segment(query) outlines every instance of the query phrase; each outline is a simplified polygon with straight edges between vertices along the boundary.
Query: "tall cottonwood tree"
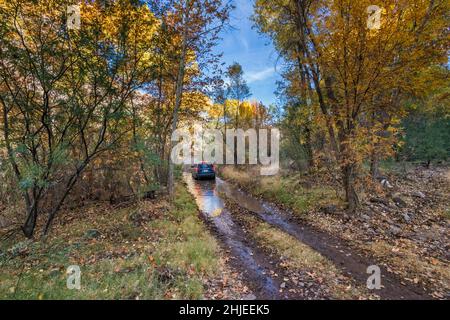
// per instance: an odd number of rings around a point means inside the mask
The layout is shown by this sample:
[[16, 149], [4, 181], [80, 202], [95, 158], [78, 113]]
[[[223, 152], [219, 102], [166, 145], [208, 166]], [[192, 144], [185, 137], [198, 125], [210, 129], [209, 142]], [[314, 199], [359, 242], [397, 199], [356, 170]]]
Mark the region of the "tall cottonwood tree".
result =
[[[178, 35], [179, 39], [178, 45], [176, 51], [177, 68], [175, 85], [174, 102], [171, 129], [172, 134], [177, 129], [179, 121], [179, 111], [182, 104], [183, 96], [186, 89], [196, 87], [201, 91], [206, 84], [204, 81], [196, 81], [195, 79], [188, 84], [186, 81], [186, 70], [189, 66], [188, 63], [195, 64], [199, 71], [199, 76], [204, 75], [218, 64], [219, 60], [219, 56], [212, 53], [212, 48], [216, 45], [219, 38], [219, 34], [226, 25], [232, 5], [228, 1], [218, 0], [175, 0], [171, 1], [163, 1], [158, 4], [167, 10], [161, 14], [167, 17], [167, 27], [174, 31]], [[169, 158], [168, 189], [171, 196], [173, 198], [174, 184], [174, 163]], [[195, 58], [189, 61], [189, 57]], [[170, 149], [175, 145], [172, 143]]]
[[241, 104], [247, 99], [251, 96], [250, 90], [246, 81], [244, 78], [244, 72], [242, 66], [236, 62], [228, 67], [226, 75], [227, 75], [229, 81], [226, 90], [227, 98], [237, 101], [237, 107], [235, 111], [235, 129], [237, 130], [239, 127], [239, 116]]
[[374, 147], [378, 149], [377, 154], [389, 154], [393, 143], [373, 143], [374, 139], [381, 140], [380, 132], [388, 132], [395, 129], [395, 125], [405, 115], [403, 106], [399, 102], [399, 96], [416, 91], [421, 82], [416, 80], [420, 71], [432, 65], [447, 61], [448, 16], [449, 2], [440, 0], [421, 0], [405, 1], [391, 0], [379, 1], [378, 5], [383, 8], [380, 28], [368, 28], [368, 9], [372, 1], [330, 0], [258, 0], [255, 5], [256, 11], [255, 20], [261, 31], [270, 35], [282, 55], [290, 60], [298, 60], [301, 72], [309, 85], [314, 91], [320, 113], [315, 115], [318, 121], [323, 121], [334, 158], [339, 167], [349, 209], [354, 212], [360, 204], [357, 189], [357, 179], [361, 161], [371, 156]]

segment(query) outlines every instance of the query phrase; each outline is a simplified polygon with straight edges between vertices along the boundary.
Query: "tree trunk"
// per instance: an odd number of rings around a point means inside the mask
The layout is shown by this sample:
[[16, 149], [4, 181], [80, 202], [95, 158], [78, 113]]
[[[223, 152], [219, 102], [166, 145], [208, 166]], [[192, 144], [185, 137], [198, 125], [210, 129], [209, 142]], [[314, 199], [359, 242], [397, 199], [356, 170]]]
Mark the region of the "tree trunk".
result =
[[302, 86], [301, 95], [304, 102], [309, 112], [308, 121], [305, 127], [306, 149], [308, 164], [309, 169], [314, 167], [314, 157], [312, 145], [311, 131], [310, 127], [311, 123], [311, 104], [310, 93], [312, 89], [311, 82], [308, 71], [307, 71], [302, 59], [304, 55], [302, 51], [301, 44], [297, 42], [297, 58], [298, 66], [300, 73], [300, 79]]
[[[184, 32], [183, 39], [182, 51], [177, 78], [175, 104], [173, 112], [172, 125], [172, 133], [176, 131], [178, 124], [178, 112], [180, 108], [182, 101], [183, 88], [185, 72], [186, 57], [187, 51], [187, 37], [186, 32]], [[174, 147], [174, 143], [171, 139], [170, 145], [171, 145], [169, 152], [169, 161], [168, 184], [168, 188], [170, 199], [174, 200], [174, 164], [171, 158], [170, 154]]]
[[34, 205], [28, 210], [27, 219], [25, 223], [21, 228], [25, 236], [30, 239], [33, 237], [37, 219], [37, 207]]
[[306, 150], [307, 154], [308, 162], [309, 169], [314, 168], [315, 165], [314, 160], [314, 154], [312, 144], [311, 130], [310, 129], [308, 124], [305, 129], [306, 141]]
[[[5, 100], [0, 96], [0, 101], [3, 107], [3, 132], [5, 144], [7, 150], [8, 160], [12, 168], [18, 183], [21, 181], [22, 177], [18, 164], [17, 164], [13, 149], [9, 136], [10, 132], [9, 123], [9, 113], [11, 109], [8, 109], [7, 105]], [[25, 189], [22, 193], [25, 200], [26, 207], [28, 208], [27, 220], [22, 228], [22, 230], [27, 238], [31, 238], [33, 235], [37, 217], [37, 212], [35, 209], [34, 211], [35, 205], [32, 206], [30, 196]]]
[[360, 207], [360, 203], [358, 195], [355, 189], [355, 171], [356, 165], [352, 164], [348, 164], [343, 167], [342, 172], [345, 191], [346, 196], [347, 208], [350, 212], [355, 213], [358, 208]]
[[[135, 147], [136, 148], [138, 148], [138, 143], [141, 141], [138, 141], [137, 131], [138, 123], [137, 114], [135, 106], [133, 102], [133, 100], [131, 100], [132, 111], [133, 119], [133, 131], [132, 129], [133, 135], [133, 140]], [[148, 188], [150, 184], [150, 180], [145, 169], [145, 164], [144, 160], [142, 156], [142, 150], [138, 149], [136, 149], [136, 151], [138, 151], [138, 156], [140, 165], [140, 169], [145, 181], [146, 185], [145, 187]]]
[[[238, 163], [238, 152], [237, 147], [238, 139], [237, 135], [234, 139], [233, 143], [234, 149], [234, 166], [237, 167]], [[240, 99], [238, 99], [237, 110], [236, 109], [235, 120], [235, 126], [236, 134], [239, 127], [239, 115], [241, 103]]]
[[370, 173], [372, 178], [375, 179], [379, 176], [379, 161], [378, 156], [375, 150], [373, 151], [372, 152], [371, 160]]

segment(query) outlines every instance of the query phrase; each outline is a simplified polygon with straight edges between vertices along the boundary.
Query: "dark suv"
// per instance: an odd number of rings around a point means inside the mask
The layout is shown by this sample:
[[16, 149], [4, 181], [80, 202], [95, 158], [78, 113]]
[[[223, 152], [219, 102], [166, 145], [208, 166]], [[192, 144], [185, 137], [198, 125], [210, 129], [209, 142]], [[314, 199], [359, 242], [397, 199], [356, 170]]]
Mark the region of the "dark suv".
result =
[[214, 165], [210, 164], [202, 163], [203, 164], [199, 164], [192, 166], [192, 176], [195, 180], [202, 179], [207, 179], [214, 180], [216, 177], [215, 169]]

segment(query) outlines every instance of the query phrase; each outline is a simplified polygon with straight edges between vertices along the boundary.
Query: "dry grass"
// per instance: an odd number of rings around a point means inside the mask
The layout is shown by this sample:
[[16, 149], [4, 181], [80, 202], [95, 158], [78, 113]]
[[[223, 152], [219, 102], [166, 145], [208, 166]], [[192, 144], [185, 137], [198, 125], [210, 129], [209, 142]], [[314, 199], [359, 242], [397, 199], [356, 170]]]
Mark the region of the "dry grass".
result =
[[[63, 213], [46, 242], [24, 240], [20, 236], [0, 243], [0, 299], [202, 299], [205, 291], [204, 284], [207, 279], [217, 276], [218, 264], [220, 252], [217, 244], [198, 217], [198, 210], [194, 200], [183, 185], [177, 185], [177, 201], [172, 205], [163, 200], [155, 202], [144, 202], [120, 209], [99, 205], [80, 209], [76, 212]], [[66, 271], [69, 265], [79, 265], [82, 273], [81, 282], [81, 290], [69, 290], [66, 286], [67, 277]], [[87, 230], [97, 229], [101, 236], [94, 238], [87, 237]], [[131, 217], [136, 214], [146, 218], [137, 225]]]
[[334, 205], [340, 207], [344, 205], [342, 201], [338, 198], [334, 189], [328, 186], [320, 185], [313, 185], [307, 188], [301, 185], [302, 179], [299, 175], [281, 176], [282, 175], [261, 177], [256, 169], [252, 170], [241, 171], [232, 167], [224, 167], [221, 172], [225, 179], [233, 182], [246, 189], [254, 195], [263, 197], [268, 200], [287, 207], [291, 209], [296, 213], [300, 215], [306, 214], [311, 211], [319, 208], [323, 206]]

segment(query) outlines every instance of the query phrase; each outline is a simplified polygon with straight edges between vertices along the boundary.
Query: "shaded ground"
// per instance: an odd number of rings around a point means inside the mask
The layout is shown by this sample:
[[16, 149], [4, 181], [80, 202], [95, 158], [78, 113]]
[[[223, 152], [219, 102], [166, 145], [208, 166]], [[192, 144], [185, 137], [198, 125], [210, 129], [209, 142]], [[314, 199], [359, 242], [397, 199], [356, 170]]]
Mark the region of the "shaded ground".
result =
[[[344, 242], [334, 237], [304, 225], [300, 226], [292, 220], [288, 214], [268, 204], [254, 198], [218, 178], [216, 184], [209, 182], [194, 182], [186, 173], [185, 178], [200, 207], [215, 227], [216, 231], [241, 262], [253, 281], [261, 284], [268, 291], [273, 292], [272, 288], [278, 277], [273, 277], [268, 268], [276, 268], [279, 263], [272, 262], [272, 266], [267, 266], [267, 262], [275, 259], [261, 254], [261, 245], [257, 242], [245, 247], [244, 241], [257, 240], [252, 236], [259, 231], [255, 230], [242, 236], [242, 227], [255, 226], [256, 222], [248, 223], [248, 216], [255, 214], [268, 225], [276, 227], [286, 236], [290, 236], [317, 251], [338, 267], [347, 276], [356, 280], [356, 285], [363, 288], [367, 283], [367, 267], [377, 264], [375, 260], [358, 254]], [[424, 299], [428, 296], [418, 288], [411, 285], [404, 285], [388, 271], [382, 268], [382, 281], [384, 288], [376, 292], [381, 298], [390, 299]], [[312, 298], [331, 298], [340, 295], [329, 288], [327, 294], [320, 294], [318, 289], [307, 291], [314, 296], [307, 295], [297, 287], [291, 289], [286, 297], [307, 299]], [[232, 200], [234, 204], [228, 202], [225, 210], [221, 198]], [[263, 246], [266, 252], [275, 249], [270, 246]], [[314, 266], [309, 266], [310, 272], [323, 272], [323, 270], [312, 270]], [[281, 286], [281, 290], [287, 286], [285, 282]], [[304, 276], [301, 282], [308, 282]], [[303, 246], [299, 251], [306, 251]], [[271, 238], [277, 237], [272, 233]], [[327, 267], [332, 268], [331, 262]], [[279, 271], [271, 273], [285, 273]], [[264, 290], [259, 294], [265, 294]]]
[[351, 277], [345, 274], [334, 265], [332, 261], [290, 235], [258, 218], [254, 214], [231, 202], [227, 202], [227, 207], [229, 207], [237, 221], [238, 225], [242, 228], [251, 244], [264, 252], [266, 258], [273, 266], [273, 271], [269, 274], [280, 281], [280, 292], [288, 292], [292, 296], [298, 299], [314, 300], [323, 299], [378, 299], [377, 295], [370, 293], [364, 286], [359, 284]]
[[[222, 251], [215, 240], [206, 229], [198, 215], [198, 209], [193, 199], [182, 184], [177, 189], [177, 200], [172, 206], [164, 199], [126, 204], [116, 207], [108, 205], [97, 205], [61, 213], [50, 236], [45, 242], [24, 240], [20, 234], [0, 241], [0, 299], [244, 299], [253, 293], [244, 283], [242, 274], [228, 266], [229, 255]], [[69, 265], [79, 265], [81, 270], [81, 290], [68, 290], [66, 286], [67, 277], [66, 272]]]
[[444, 168], [431, 170], [415, 167], [399, 171], [391, 170], [386, 176], [392, 187], [384, 190], [380, 184], [368, 189], [372, 191], [363, 197], [363, 207], [359, 215], [351, 217], [346, 214], [342, 202], [333, 188], [333, 182], [318, 176], [310, 176], [292, 175], [255, 179], [251, 172], [236, 171], [228, 168], [222, 171], [225, 176], [259, 198], [264, 198], [276, 203], [277, 207], [300, 226], [310, 228], [332, 236], [340, 242], [351, 244], [352, 249], [375, 259], [384, 270], [396, 275], [397, 279], [421, 295], [420, 291], [425, 291], [436, 299], [448, 297], [449, 288], [448, 247], [448, 217], [450, 199], [449, 191], [448, 169]]
[[[205, 221], [216, 234], [232, 257], [230, 263], [236, 270], [242, 270], [247, 284], [253, 289], [255, 298], [260, 299], [322, 299], [345, 298], [367, 298], [372, 297], [362, 289], [356, 290], [350, 279], [346, 278], [337, 270], [333, 269], [331, 263], [321, 265], [319, 269], [311, 270], [319, 265], [294, 270], [288, 267], [290, 263], [274, 252], [269, 251], [275, 248], [261, 244], [254, 236], [255, 232], [249, 232], [247, 220], [253, 216], [243, 209], [246, 205], [250, 207], [255, 203], [253, 199], [234, 196], [234, 200], [238, 201], [240, 206], [233, 206], [223, 195], [233, 196], [230, 192], [231, 186], [218, 178], [216, 182], [206, 181], [194, 181], [189, 174], [185, 174], [184, 178], [204, 215]], [[334, 283], [324, 283], [323, 278], [314, 277], [314, 272], [323, 273], [323, 271], [330, 273], [330, 277]], [[307, 258], [326, 261], [319, 254], [308, 252]], [[305, 247], [300, 247], [297, 252], [313, 251]], [[277, 234], [272, 234], [269, 238], [276, 238]], [[335, 283], [342, 286], [334, 286]], [[250, 224], [256, 226], [255, 222]], [[290, 282], [289, 287], [286, 282]]]
[[[172, 206], [164, 198], [115, 206], [103, 204], [92, 205], [61, 213], [51, 235], [45, 242], [24, 240], [19, 233], [0, 241], [0, 299], [299, 299], [419, 299], [448, 297], [448, 191], [443, 191], [448, 185], [448, 171], [437, 172], [420, 169], [409, 176], [394, 174], [387, 176], [394, 189], [377, 191], [367, 196], [361, 214], [356, 217], [347, 217], [334, 190], [326, 182], [316, 186], [311, 178], [295, 176], [256, 179], [247, 172], [225, 172], [226, 177], [243, 188], [245, 192], [219, 179], [215, 182], [194, 182], [188, 174], [184, 176], [188, 186], [178, 185], [176, 201]], [[374, 292], [366, 289], [367, 267], [377, 263], [382, 269], [384, 290]], [[68, 290], [66, 286], [66, 270], [69, 265], [80, 265], [82, 272], [82, 290]], [[405, 219], [404, 212], [413, 210], [412, 219]]]

